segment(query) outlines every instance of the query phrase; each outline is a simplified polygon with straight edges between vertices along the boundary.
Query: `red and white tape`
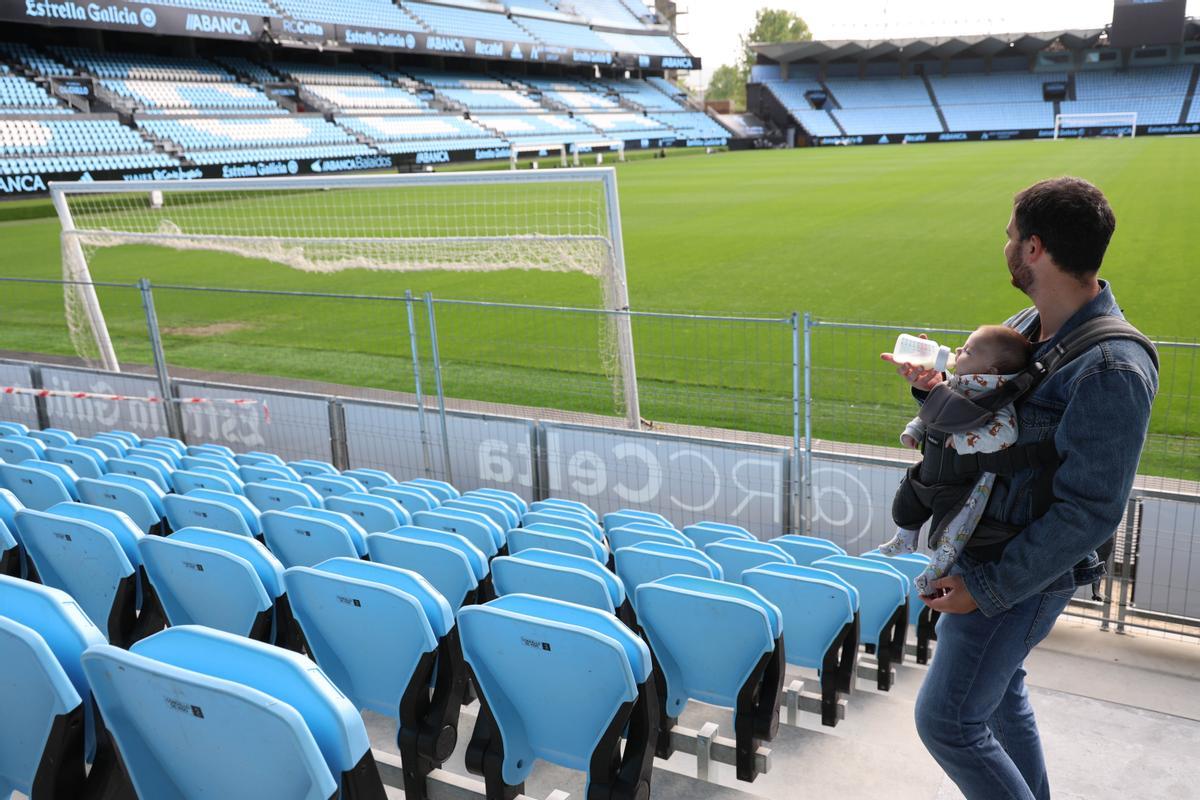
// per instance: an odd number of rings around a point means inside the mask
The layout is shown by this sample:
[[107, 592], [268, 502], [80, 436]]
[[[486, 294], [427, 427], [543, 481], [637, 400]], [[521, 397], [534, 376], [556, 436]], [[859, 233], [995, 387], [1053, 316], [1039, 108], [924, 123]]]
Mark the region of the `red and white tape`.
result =
[[[57, 397], [106, 401], [139, 402], [157, 404], [163, 402], [162, 398], [155, 396], [135, 396], [63, 390], [43, 389], [28, 387], [5, 386], [0, 388], [0, 394], [15, 395], [26, 395], [43, 398]], [[266, 401], [247, 398], [221, 398], [187, 397], [185, 398], [169, 398], [169, 401], [182, 404], [218, 404], [240, 406], [261, 406], [265, 422], [270, 422], [270, 412]]]

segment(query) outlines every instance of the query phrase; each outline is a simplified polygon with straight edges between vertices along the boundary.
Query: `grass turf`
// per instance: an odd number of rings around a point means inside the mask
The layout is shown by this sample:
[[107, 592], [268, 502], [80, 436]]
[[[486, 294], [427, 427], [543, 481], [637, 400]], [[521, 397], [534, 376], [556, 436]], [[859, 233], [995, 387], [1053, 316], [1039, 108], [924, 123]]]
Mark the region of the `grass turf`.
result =
[[[716, 322], [648, 317], [634, 323], [643, 415], [649, 419], [784, 433], [791, 432], [791, 311], [810, 311], [819, 319], [962, 327], [1003, 319], [1025, 301], [1009, 286], [1001, 251], [1013, 193], [1041, 177], [1075, 173], [1096, 182], [1109, 195], [1120, 223], [1104, 267], [1130, 320], [1158, 338], [1193, 341], [1200, 330], [1193, 308], [1196, 287], [1188, 238], [1200, 207], [1197, 140], [1145, 138], [1133, 141], [1006, 142], [736, 153], [632, 162], [618, 167], [630, 297], [634, 308], [774, 317], [778, 322]], [[398, 303], [160, 290], [155, 294], [169, 362], [177, 365], [402, 389], [412, 387], [405, 309]], [[448, 395], [611, 414], [617, 407], [599, 344], [608, 333], [595, 315], [439, 304], [436, 311]], [[143, 275], [158, 283], [390, 295], [429, 291], [438, 297], [595, 308], [599, 297], [597, 281], [580, 274], [544, 272], [300, 272], [280, 265], [215, 253], [128, 246], [100, 251], [91, 262], [96, 281], [132, 282]], [[817, 327], [813, 334], [814, 433], [821, 438], [891, 444], [909, 409], [907, 399], [874, 358], [894, 339], [894, 332]], [[1200, 415], [1189, 414], [1197, 350], [1164, 349], [1163, 382], [1143, 471], [1178, 477], [1200, 478], [1193, 442], [1200, 434]], [[70, 354], [58, 287], [3, 284], [0, 348]], [[60, 267], [56, 218], [0, 222], [0, 275], [58, 277]], [[133, 290], [104, 289], [100, 296], [120, 356], [127, 361], [149, 362], [139, 298]], [[347, 236], [366, 221], [352, 208], [323, 223]], [[418, 330], [428, 330], [423, 310], [418, 308]], [[243, 216], [225, 214], [248, 226], [253, 209]]]

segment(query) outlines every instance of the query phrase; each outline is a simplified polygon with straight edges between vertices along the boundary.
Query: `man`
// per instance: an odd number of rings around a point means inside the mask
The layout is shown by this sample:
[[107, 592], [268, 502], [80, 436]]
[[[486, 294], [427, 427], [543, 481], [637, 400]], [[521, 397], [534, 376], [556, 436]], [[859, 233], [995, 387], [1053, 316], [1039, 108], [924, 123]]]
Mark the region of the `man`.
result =
[[[933, 583], [936, 595], [924, 601], [942, 614], [938, 627], [938, 649], [915, 706], [917, 730], [928, 750], [969, 800], [999, 798], [1023, 800], [1050, 798], [1049, 786], [1037, 727], [1024, 681], [1023, 659], [1049, 632], [1077, 587], [1094, 583], [1105, 570], [1095, 551], [1111, 538], [1121, 519], [1144, 441], [1157, 384], [1156, 362], [1144, 347], [1132, 339], [1109, 339], [1095, 345], [1048, 376], [1018, 406], [1019, 445], [1051, 440], [1060, 464], [1049, 474], [1041, 466], [998, 477], [981, 524], [1014, 533], [1004, 543], [967, 549], [952, 574]], [[1012, 285], [1031, 297], [1037, 313], [1010, 319], [1033, 343], [1035, 361], [1087, 320], [1103, 315], [1123, 316], [1109, 285], [1096, 277], [1116, 224], [1113, 213], [1101, 190], [1079, 178], [1060, 178], [1039, 182], [1016, 195], [1004, 250]], [[945, 377], [905, 363], [896, 370], [910, 382], [918, 399]]]

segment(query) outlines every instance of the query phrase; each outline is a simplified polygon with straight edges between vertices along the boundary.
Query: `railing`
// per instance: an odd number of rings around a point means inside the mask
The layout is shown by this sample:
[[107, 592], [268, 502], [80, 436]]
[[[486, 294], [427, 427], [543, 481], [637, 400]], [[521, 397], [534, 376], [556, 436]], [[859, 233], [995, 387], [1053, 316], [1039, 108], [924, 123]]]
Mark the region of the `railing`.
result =
[[[913, 408], [905, 386], [878, 358], [901, 330], [960, 340], [966, 329], [849, 323], [796, 314], [774, 318], [609, 311], [418, 297], [116, 283], [95, 284], [124, 373], [82, 368], [62, 322], [62, 282], [1, 278], [0, 385], [50, 390], [46, 397], [0, 393], [0, 418], [88, 433], [113, 427], [227, 444], [239, 450], [269, 449], [289, 458], [320, 457], [342, 466], [367, 466], [446, 479], [467, 488], [486, 485], [513, 489], [532, 501], [552, 494], [586, 501], [601, 512], [632, 506], [661, 512], [680, 525], [706, 518], [736, 521], [765, 539], [788, 531], [826, 536], [858, 554], [891, 537], [890, 500], [902, 472], [917, 456], [894, 445]], [[1098, 602], [1084, 588], [1069, 611], [1121, 632], [1133, 627], [1200, 638], [1200, 420], [1190, 411], [1200, 347], [1194, 342], [1160, 341], [1160, 387], [1141, 467]], [[628, 429], [613, 338], [619, 315], [632, 325], [642, 418], [641, 430]], [[171, 399], [165, 403], [94, 399], [88, 393]]]

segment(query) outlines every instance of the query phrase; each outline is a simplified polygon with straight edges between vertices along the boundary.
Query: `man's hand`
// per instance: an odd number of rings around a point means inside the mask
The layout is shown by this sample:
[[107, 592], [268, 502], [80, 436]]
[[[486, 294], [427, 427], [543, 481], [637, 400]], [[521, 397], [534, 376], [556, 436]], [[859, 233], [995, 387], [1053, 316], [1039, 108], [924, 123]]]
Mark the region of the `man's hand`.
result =
[[951, 575], [934, 581], [931, 585], [934, 591], [933, 596], [922, 596], [921, 599], [928, 607], [941, 613], [960, 614], [970, 613], [978, 608], [977, 604], [966, 587], [961, 575]]
[[[896, 362], [892, 353], [880, 353], [880, 359], [896, 365], [897, 373], [903, 377], [915, 388], [921, 391], [929, 391], [936, 385], [944, 380], [942, 373], [905, 362]], [[920, 334], [918, 338], [927, 338], [926, 334]]]

